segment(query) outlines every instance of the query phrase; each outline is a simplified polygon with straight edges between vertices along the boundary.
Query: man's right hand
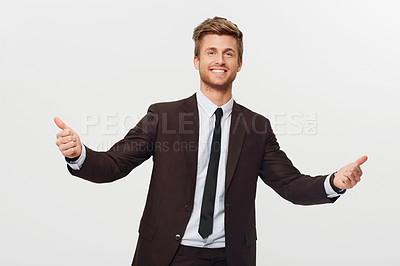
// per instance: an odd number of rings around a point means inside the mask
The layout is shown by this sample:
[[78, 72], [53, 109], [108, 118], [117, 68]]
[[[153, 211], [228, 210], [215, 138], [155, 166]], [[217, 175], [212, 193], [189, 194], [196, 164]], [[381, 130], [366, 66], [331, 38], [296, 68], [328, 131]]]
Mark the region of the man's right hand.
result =
[[70, 128], [59, 118], [55, 116], [54, 121], [56, 124], [62, 131], [60, 132], [56, 135], [57, 139], [56, 144], [59, 148], [61, 152], [65, 157], [70, 158], [75, 158], [80, 156], [82, 151], [82, 145], [79, 136]]

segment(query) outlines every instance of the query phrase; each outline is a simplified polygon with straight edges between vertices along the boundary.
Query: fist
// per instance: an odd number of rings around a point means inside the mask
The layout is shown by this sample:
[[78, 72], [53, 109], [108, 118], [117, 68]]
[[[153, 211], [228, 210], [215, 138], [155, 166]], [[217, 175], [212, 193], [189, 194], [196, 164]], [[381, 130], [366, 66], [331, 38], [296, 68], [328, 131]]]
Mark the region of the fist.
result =
[[354, 162], [351, 163], [341, 168], [335, 175], [333, 182], [336, 187], [342, 189], [349, 189], [354, 187], [360, 180], [362, 173], [360, 166], [361, 165], [369, 158], [366, 156], [362, 156]]
[[54, 121], [56, 124], [62, 131], [60, 132], [56, 135], [57, 139], [56, 144], [61, 152], [65, 157], [72, 158], [78, 157], [81, 155], [82, 149], [82, 145], [79, 136], [70, 128], [59, 118], [55, 116]]

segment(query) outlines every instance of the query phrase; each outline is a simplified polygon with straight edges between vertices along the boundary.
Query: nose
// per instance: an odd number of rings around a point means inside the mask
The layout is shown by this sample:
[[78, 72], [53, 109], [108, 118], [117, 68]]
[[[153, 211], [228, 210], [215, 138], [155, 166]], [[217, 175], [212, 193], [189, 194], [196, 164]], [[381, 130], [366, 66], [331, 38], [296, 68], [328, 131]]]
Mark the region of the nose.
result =
[[215, 59], [215, 63], [220, 64], [218, 65], [223, 65], [225, 64], [224, 55], [223, 53], [218, 53]]

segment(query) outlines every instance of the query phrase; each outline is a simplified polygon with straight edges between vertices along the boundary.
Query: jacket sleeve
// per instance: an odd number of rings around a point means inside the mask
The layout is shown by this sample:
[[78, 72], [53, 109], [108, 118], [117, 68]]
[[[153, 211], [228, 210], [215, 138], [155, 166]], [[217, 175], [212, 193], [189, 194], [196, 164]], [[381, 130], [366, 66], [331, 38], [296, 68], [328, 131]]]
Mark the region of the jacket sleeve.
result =
[[156, 106], [152, 104], [149, 108], [147, 113], [134, 128], [130, 130], [124, 138], [115, 144], [106, 152], [100, 152], [94, 151], [86, 147], [86, 157], [80, 170], [75, 170], [68, 166], [67, 165], [69, 171], [72, 175], [77, 176], [92, 182], [101, 183], [112, 182], [125, 176], [136, 167], [152, 156], [154, 153], [154, 149], [157, 136], [158, 124], [158, 115], [156, 111]]
[[287, 200], [295, 204], [306, 205], [310, 205], [328, 203], [334, 202], [337, 198], [328, 198], [324, 186], [324, 182], [327, 176], [328, 175], [312, 176], [301, 174], [298, 169], [294, 167], [292, 163], [286, 155], [280, 148], [275, 135], [273, 132], [269, 121], [267, 119], [267, 137], [263, 159], [260, 166], [259, 175], [263, 181], [273, 189], [281, 196]]

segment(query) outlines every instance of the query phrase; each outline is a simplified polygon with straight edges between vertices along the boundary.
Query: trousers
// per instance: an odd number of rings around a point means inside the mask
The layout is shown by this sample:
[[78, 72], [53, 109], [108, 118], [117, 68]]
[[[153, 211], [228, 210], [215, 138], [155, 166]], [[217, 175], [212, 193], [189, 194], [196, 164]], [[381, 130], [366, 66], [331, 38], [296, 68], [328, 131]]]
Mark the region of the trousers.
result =
[[226, 261], [225, 248], [202, 248], [192, 247], [180, 245], [176, 253], [172, 262], [171, 262], [170, 266], [225, 266], [227, 265]]

